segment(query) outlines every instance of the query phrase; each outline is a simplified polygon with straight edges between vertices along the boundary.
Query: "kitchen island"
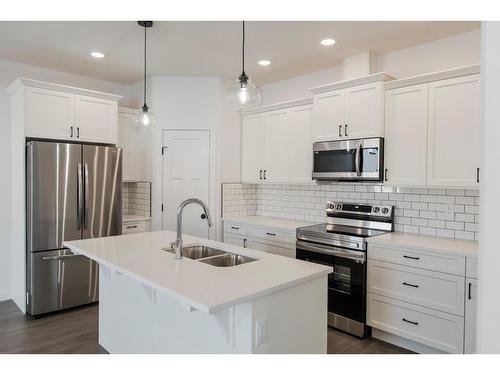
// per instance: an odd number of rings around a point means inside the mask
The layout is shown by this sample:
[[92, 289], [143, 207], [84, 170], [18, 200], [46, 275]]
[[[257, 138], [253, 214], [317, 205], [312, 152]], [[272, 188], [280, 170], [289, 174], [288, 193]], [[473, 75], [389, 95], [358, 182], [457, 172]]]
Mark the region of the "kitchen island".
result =
[[201, 245], [256, 259], [250, 262], [228, 267], [222, 267], [189, 258], [176, 259], [173, 253], [166, 251], [176, 236], [174, 232], [161, 231], [65, 242], [72, 251], [90, 258], [99, 263], [99, 342], [109, 353], [327, 353], [327, 278], [332, 268], [250, 249], [190, 236], [184, 236], [184, 246]]

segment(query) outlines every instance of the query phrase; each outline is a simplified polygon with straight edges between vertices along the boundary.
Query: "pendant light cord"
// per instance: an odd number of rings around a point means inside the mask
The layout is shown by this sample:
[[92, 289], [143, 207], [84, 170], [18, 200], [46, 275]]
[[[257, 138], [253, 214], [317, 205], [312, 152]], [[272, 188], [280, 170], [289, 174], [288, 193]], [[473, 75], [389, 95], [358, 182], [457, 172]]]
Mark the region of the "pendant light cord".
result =
[[144, 27], [144, 106], [146, 106], [146, 76], [147, 70], [146, 72], [147, 62], [147, 39], [146, 35], [147, 31], [147, 27]]
[[243, 74], [245, 71], [245, 21], [243, 21], [242, 24], [242, 68]]

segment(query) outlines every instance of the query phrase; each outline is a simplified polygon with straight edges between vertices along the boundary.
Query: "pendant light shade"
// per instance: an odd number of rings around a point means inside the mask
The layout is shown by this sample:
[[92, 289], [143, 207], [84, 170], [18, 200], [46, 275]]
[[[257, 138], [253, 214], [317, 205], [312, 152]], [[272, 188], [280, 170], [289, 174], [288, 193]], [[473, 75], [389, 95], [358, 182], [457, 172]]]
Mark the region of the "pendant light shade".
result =
[[153, 128], [155, 124], [156, 119], [150, 108], [146, 105], [147, 91], [147, 29], [153, 27], [153, 21], [138, 21], [139, 25], [144, 28], [144, 89], [144, 103], [142, 107], [137, 111], [135, 118], [135, 122], [137, 127], [142, 130], [147, 130]]
[[258, 89], [254, 84], [251, 79], [245, 72], [245, 21], [243, 21], [242, 28], [242, 72], [237, 81], [232, 84], [228, 89], [226, 100], [229, 106], [233, 109], [238, 111], [242, 111], [245, 109], [254, 107], [259, 105], [260, 101], [260, 93]]

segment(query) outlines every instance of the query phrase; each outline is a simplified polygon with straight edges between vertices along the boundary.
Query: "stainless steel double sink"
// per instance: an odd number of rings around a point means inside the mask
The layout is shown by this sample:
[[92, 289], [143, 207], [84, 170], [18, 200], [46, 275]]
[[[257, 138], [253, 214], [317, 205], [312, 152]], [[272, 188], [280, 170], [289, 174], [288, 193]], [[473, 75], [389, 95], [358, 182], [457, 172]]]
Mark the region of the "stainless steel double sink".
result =
[[[182, 248], [182, 256], [191, 259], [199, 261], [217, 267], [229, 267], [252, 262], [258, 259], [227, 252], [217, 249], [205, 246], [197, 245], [193, 246], [187, 246]], [[165, 248], [167, 252], [175, 253], [175, 250], [171, 248]]]

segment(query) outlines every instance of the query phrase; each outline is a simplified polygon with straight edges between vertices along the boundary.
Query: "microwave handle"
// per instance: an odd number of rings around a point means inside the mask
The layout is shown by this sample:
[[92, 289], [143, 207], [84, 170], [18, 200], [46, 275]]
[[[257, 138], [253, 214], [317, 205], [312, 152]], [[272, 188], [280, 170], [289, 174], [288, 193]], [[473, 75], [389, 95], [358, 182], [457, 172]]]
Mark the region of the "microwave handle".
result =
[[357, 144], [356, 149], [355, 164], [356, 174], [358, 177], [361, 176], [360, 163], [361, 165], [361, 146], [362, 146], [361, 142]]

